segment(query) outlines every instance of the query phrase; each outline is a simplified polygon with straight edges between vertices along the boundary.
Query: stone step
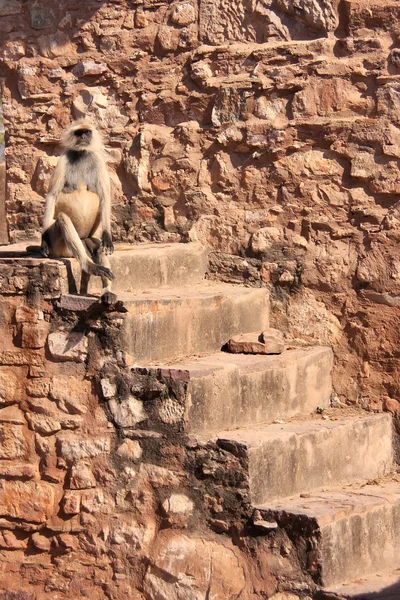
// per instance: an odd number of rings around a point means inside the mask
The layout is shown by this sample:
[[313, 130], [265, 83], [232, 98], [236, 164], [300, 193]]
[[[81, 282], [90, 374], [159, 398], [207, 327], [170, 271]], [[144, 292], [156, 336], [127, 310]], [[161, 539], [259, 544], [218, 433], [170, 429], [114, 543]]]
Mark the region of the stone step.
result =
[[[193, 285], [201, 282], [204, 278], [208, 265], [208, 250], [199, 243], [190, 243], [184, 244], [173, 243], [169, 244], [116, 245], [114, 254], [110, 257], [111, 269], [115, 277], [113, 284], [113, 292], [130, 292], [162, 287], [171, 287], [183, 285]], [[101, 280], [97, 277], [92, 277], [89, 284], [89, 293], [99, 293], [101, 289]], [[79, 289], [80, 273], [79, 265], [76, 260], [70, 260], [78, 290]]]
[[[208, 266], [208, 250], [199, 243], [190, 243], [184, 244], [172, 243], [170, 244], [142, 244], [136, 245], [116, 244], [114, 254], [110, 256], [111, 268], [115, 276], [113, 287], [114, 292], [128, 292], [163, 287], [171, 287], [181, 285], [191, 285], [199, 283], [203, 280]], [[40, 245], [40, 239], [0, 247], [0, 261], [27, 258], [26, 247]], [[70, 273], [70, 292], [75, 293], [79, 290], [81, 270], [76, 259], [53, 259], [56, 264], [65, 263]], [[98, 294], [101, 290], [101, 282], [99, 277], [92, 277], [89, 284], [89, 293]], [[40, 255], [36, 252], [28, 255], [41, 261]]]
[[185, 407], [185, 422], [181, 424], [187, 432], [209, 435], [225, 429], [271, 421], [277, 418], [285, 418], [301, 413], [309, 414], [319, 407], [328, 407], [331, 389], [332, 350], [326, 347], [287, 350], [280, 355], [255, 355], [233, 354], [223, 352], [200, 358], [188, 359], [157, 369], [144, 369], [141, 377], [156, 377], [171, 390], [169, 401], [178, 394], [173, 383], [178, 381], [186, 383], [181, 392], [180, 404]]
[[[275, 519], [279, 526], [291, 531], [291, 539], [296, 546], [306, 548], [305, 539], [308, 547], [303, 556], [304, 563], [310, 571], [317, 583], [329, 588], [342, 582], [350, 581], [398, 566], [400, 549], [400, 536], [398, 532], [398, 524], [400, 520], [400, 484], [397, 480], [361, 486], [350, 486], [337, 490], [332, 490], [311, 494], [307, 497], [287, 499], [257, 507], [263, 519], [270, 521]], [[374, 448], [368, 450], [368, 458], [373, 458]]]
[[355, 577], [351, 581], [344, 584], [338, 584], [331, 586], [325, 590], [329, 595], [330, 600], [336, 599], [341, 600], [399, 600], [400, 596], [400, 560], [397, 560], [397, 566], [387, 571], [383, 571], [362, 577]]
[[[118, 298], [126, 311], [121, 329], [121, 347], [131, 354], [135, 365], [171, 360], [186, 356], [216, 352], [234, 335], [254, 331], [262, 331], [269, 326], [269, 295], [265, 288], [250, 288], [204, 281], [203, 283], [186, 287], [168, 288], [139, 293], [119, 293]], [[75, 310], [88, 310], [93, 303], [94, 298], [65, 295], [60, 300], [60, 307]]]
[[390, 414], [367, 416], [354, 416], [339, 420], [309, 420], [301, 422], [295, 421], [284, 424], [274, 424], [262, 427], [224, 432], [218, 435], [220, 445], [235, 452], [245, 453], [248, 457], [250, 494], [253, 503], [267, 502], [325, 487], [334, 487], [357, 481], [372, 479], [387, 474], [393, 467], [392, 446], [392, 424]]

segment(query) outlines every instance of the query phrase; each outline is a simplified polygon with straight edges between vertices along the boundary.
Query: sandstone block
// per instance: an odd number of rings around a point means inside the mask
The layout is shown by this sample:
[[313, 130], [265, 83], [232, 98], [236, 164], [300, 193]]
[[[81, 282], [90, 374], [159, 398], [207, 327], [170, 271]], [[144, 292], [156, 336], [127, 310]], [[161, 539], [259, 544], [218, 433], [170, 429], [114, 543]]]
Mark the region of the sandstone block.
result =
[[6, 462], [0, 462], [0, 477], [7, 479], [39, 479], [39, 474], [38, 465], [26, 464], [27, 463], [14, 464], [10, 464]]
[[23, 396], [23, 381], [25, 373], [25, 370], [21, 369], [2, 367], [0, 367], [0, 406], [3, 405], [12, 404], [20, 400]]
[[26, 423], [23, 412], [16, 406], [8, 406], [0, 410], [0, 423], [12, 423], [18, 425], [25, 425]]
[[273, 329], [269, 329], [261, 333], [252, 333], [240, 335], [230, 339], [228, 343], [228, 350], [232, 353], [257, 354], [262, 354], [266, 355], [271, 354], [278, 354], [282, 353], [285, 347], [284, 345], [283, 336], [278, 330]]
[[165, 515], [168, 519], [168, 521], [171, 525], [181, 527], [186, 527], [193, 512], [194, 506], [193, 502], [184, 494], [174, 493], [162, 503], [162, 508]]
[[108, 406], [114, 421], [120, 427], [134, 427], [137, 423], [141, 422], [147, 418], [147, 416], [144, 410], [142, 401], [131, 396], [126, 400], [121, 401], [113, 399], [108, 402]]
[[50, 354], [54, 360], [65, 361], [73, 361], [79, 363], [85, 361], [87, 356], [87, 339], [83, 334], [74, 332], [52, 332], [48, 338], [48, 343]]
[[119, 447], [116, 454], [122, 458], [131, 460], [135, 462], [139, 461], [142, 455], [142, 449], [139, 442], [135, 440], [131, 440], [127, 439]]
[[15, 315], [15, 319], [17, 323], [37, 323], [43, 319], [43, 311], [26, 305], [20, 305], [16, 310]]
[[61, 426], [60, 422], [56, 419], [50, 416], [38, 413], [27, 413], [27, 419], [30, 426], [34, 431], [45, 435], [54, 434], [61, 430]]
[[76, 66], [74, 70], [74, 74], [78, 77], [93, 75], [100, 75], [108, 70], [107, 64], [103, 63], [98, 63], [93, 60], [89, 59], [87, 60], [83, 60], [79, 62]]
[[186, 26], [195, 21], [196, 17], [195, 9], [192, 3], [188, 2], [183, 2], [183, 3], [175, 5], [171, 15], [171, 21], [175, 24], [181, 26]]
[[69, 487], [72, 489], [85, 489], [92, 488], [96, 487], [96, 480], [89, 464], [83, 461], [79, 462], [71, 467], [69, 477]]
[[76, 379], [64, 376], [58, 376], [51, 379], [50, 390], [50, 397], [56, 401], [59, 409], [67, 413], [75, 415], [84, 415], [87, 411], [87, 407], [84, 401], [88, 399], [90, 393], [91, 393], [89, 381]]
[[0, 516], [36, 523], [40, 523], [44, 522], [53, 514], [55, 497], [54, 492], [54, 486], [43, 481], [37, 482], [5, 481], [0, 480]]
[[45, 321], [40, 321], [37, 323], [23, 323], [21, 328], [22, 334], [22, 339], [21, 343], [23, 348], [29, 348], [36, 349], [43, 348], [46, 342], [49, 330], [49, 324]]
[[51, 544], [51, 539], [47, 537], [46, 537], [38, 532], [35, 532], [31, 537], [31, 541], [34, 547], [38, 550], [43, 552], [47, 552], [50, 550]]
[[27, 444], [24, 436], [23, 429], [21, 426], [10, 423], [0, 423], [0, 459], [16, 459], [25, 457], [27, 453]]
[[52, 9], [44, 4], [40, 2], [35, 2], [31, 8], [30, 12], [31, 18], [31, 27], [34, 29], [44, 29], [52, 26], [55, 22], [55, 15]]
[[27, 384], [26, 390], [27, 395], [36, 398], [44, 398], [49, 394], [50, 384], [49, 380], [43, 379], [37, 379]]
[[21, 0], [0, 0], [0, 16], [7, 16], [14, 15], [18, 14], [22, 12], [22, 4]]
[[79, 514], [81, 505], [81, 497], [80, 493], [74, 492], [66, 491], [63, 497], [62, 502], [62, 506], [64, 513], [68, 515], [72, 515]]
[[59, 438], [57, 441], [58, 455], [68, 461], [73, 461], [81, 459], [94, 457], [104, 453], [109, 453], [110, 449], [110, 439], [107, 437], [100, 437], [92, 439], [82, 439], [69, 437], [71, 438]]
[[244, 568], [234, 550], [218, 543], [199, 538], [192, 538], [182, 535], [171, 535], [167, 533], [159, 536], [154, 558], [145, 578], [144, 587], [145, 593], [151, 597], [160, 600], [179, 600], [183, 598], [193, 600], [209, 597], [215, 600], [226, 600], [230, 598], [239, 598], [245, 587], [245, 579]]
[[11, 531], [0, 531], [0, 548], [11, 550], [15, 550], [24, 549], [27, 547], [27, 539], [18, 539], [15, 534]]
[[267, 227], [259, 230], [253, 234], [251, 242], [251, 247], [252, 251], [256, 254], [262, 254], [270, 250], [273, 246], [282, 242], [282, 232], [278, 228], [272, 227]]

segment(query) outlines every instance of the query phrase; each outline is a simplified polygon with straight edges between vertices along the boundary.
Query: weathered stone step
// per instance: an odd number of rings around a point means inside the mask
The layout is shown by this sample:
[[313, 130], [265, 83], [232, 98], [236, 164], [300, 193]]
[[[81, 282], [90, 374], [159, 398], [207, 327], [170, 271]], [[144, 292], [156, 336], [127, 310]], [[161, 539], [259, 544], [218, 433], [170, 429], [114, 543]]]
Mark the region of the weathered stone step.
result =
[[[131, 292], [146, 289], [184, 285], [191, 285], [199, 283], [204, 279], [208, 264], [208, 253], [206, 248], [198, 243], [177, 244], [167, 244], [115, 245], [116, 250], [110, 258], [112, 272], [116, 276], [113, 285], [113, 292]], [[89, 293], [95, 293], [100, 292], [101, 288], [100, 278], [92, 277], [89, 286]], [[79, 290], [80, 270], [77, 261], [71, 259], [71, 263]]]
[[334, 487], [357, 481], [372, 479], [388, 473], [392, 467], [392, 426], [390, 414], [364, 416], [357, 416], [335, 421], [323, 420], [312, 420], [238, 430], [219, 434], [219, 444], [229, 448], [233, 447], [248, 456], [250, 494], [253, 503], [265, 502], [319, 489], [325, 486]]
[[178, 380], [186, 383], [180, 401], [185, 408], [185, 421], [183, 425], [187, 431], [209, 435], [225, 429], [271, 421], [279, 417], [284, 418], [301, 413], [310, 413], [319, 406], [328, 407], [331, 391], [332, 350], [326, 347], [286, 350], [280, 355], [255, 355], [233, 354], [223, 352], [200, 358], [186, 360], [157, 369], [149, 370], [148, 375], [163, 379], [167, 386]]
[[338, 584], [331, 586], [325, 591], [330, 593], [329, 599], [334, 600], [334, 599], [343, 600], [399, 600], [400, 596], [400, 560], [398, 559], [395, 567], [388, 571], [383, 571], [362, 577], [353, 577], [352, 581], [344, 584]]
[[[266, 289], [242, 287], [205, 281], [200, 284], [184, 287], [155, 290], [139, 293], [119, 293], [118, 297], [127, 311], [124, 316], [124, 323], [121, 327], [121, 347], [131, 354], [135, 364], [148, 364], [152, 362], [171, 360], [186, 356], [216, 352], [235, 334], [267, 329], [269, 322], [269, 296]], [[87, 310], [93, 302], [93, 298], [64, 295], [60, 302], [61, 307], [76, 310]]]
[[[312, 494], [308, 497], [287, 499], [265, 506], [257, 507], [265, 520], [275, 519], [281, 527], [290, 528], [293, 542], [305, 548], [304, 541], [308, 540], [308, 548], [304, 560], [317, 582], [327, 587], [398, 566], [400, 549], [400, 538], [397, 525], [400, 521], [400, 483], [395, 480], [382, 484], [349, 487]], [[368, 453], [368, 458], [372, 458], [374, 452], [372, 448]]]
[[[114, 253], [110, 256], [111, 268], [115, 276], [112, 289], [117, 292], [125, 292], [183, 285], [191, 285], [199, 283], [203, 280], [208, 266], [208, 250], [199, 243], [191, 243], [183, 244], [174, 243], [170, 244], [140, 244], [136, 245], [116, 244]], [[38, 264], [44, 260], [38, 253], [26, 254], [26, 247], [32, 245], [40, 245], [40, 240], [34, 240], [29, 243], [25, 242], [6, 246], [0, 246], [0, 260], [4, 262], [10, 259], [25, 259], [29, 256], [38, 260]], [[76, 290], [70, 289], [71, 294], [79, 289], [81, 272], [78, 262], [74, 259], [52, 259], [57, 264], [65, 263], [71, 271], [72, 281], [75, 285]], [[89, 293], [101, 293], [101, 282], [99, 277], [92, 277], [89, 286]]]

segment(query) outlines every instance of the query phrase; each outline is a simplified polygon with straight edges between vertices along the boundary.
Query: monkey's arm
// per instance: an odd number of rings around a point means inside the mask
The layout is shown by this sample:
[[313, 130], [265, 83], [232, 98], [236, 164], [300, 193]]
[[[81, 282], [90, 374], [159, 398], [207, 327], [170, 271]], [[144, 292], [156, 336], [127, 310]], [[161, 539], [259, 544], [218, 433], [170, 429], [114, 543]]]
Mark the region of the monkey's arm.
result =
[[50, 242], [49, 229], [54, 222], [55, 207], [58, 194], [62, 191], [65, 179], [65, 170], [66, 160], [65, 156], [61, 156], [54, 171], [53, 172], [50, 180], [48, 194], [47, 192], [46, 199], [45, 212], [43, 221], [42, 232], [41, 252], [43, 256], [48, 256], [51, 244]]
[[111, 199], [110, 178], [106, 163], [101, 161], [99, 165], [98, 182], [98, 193], [100, 200], [100, 213], [102, 232], [102, 246], [104, 247], [107, 254], [112, 254], [114, 250], [111, 234]]
[[42, 229], [43, 233], [51, 226], [54, 221], [55, 206], [57, 198], [64, 186], [65, 180], [66, 156], [61, 156], [54, 171], [53, 172], [50, 180], [48, 194], [47, 192], [45, 210]]

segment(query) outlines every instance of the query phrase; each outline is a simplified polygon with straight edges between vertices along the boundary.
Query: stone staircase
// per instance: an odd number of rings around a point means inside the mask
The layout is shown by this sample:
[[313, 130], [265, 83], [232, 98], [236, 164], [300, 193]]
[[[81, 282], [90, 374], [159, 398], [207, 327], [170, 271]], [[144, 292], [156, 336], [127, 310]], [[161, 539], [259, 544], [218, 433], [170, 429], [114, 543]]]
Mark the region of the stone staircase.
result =
[[[392, 421], [390, 415], [342, 409], [339, 413], [330, 410], [332, 350], [325, 347], [294, 348], [279, 355], [236, 355], [220, 351], [232, 335], [263, 330], [269, 326], [269, 299], [267, 290], [221, 284], [204, 280], [208, 260], [205, 250], [198, 244], [142, 246], [117, 251], [111, 262], [117, 278], [114, 288], [126, 312], [121, 331], [122, 346], [131, 356], [136, 374], [157, 373], [171, 381], [184, 383], [171, 405], [164, 407], [179, 430], [196, 438], [213, 440], [222, 448], [245, 459], [254, 518], [266, 533], [276, 527], [283, 528], [297, 548], [303, 567], [328, 598], [399, 598], [390, 592], [400, 561], [400, 536], [397, 532], [400, 521], [400, 485], [390, 474], [394, 471]], [[60, 306], [65, 309], [86, 310], [93, 304], [93, 298], [66, 294], [61, 297]], [[79, 274], [74, 261], [67, 261], [75, 275]]]

